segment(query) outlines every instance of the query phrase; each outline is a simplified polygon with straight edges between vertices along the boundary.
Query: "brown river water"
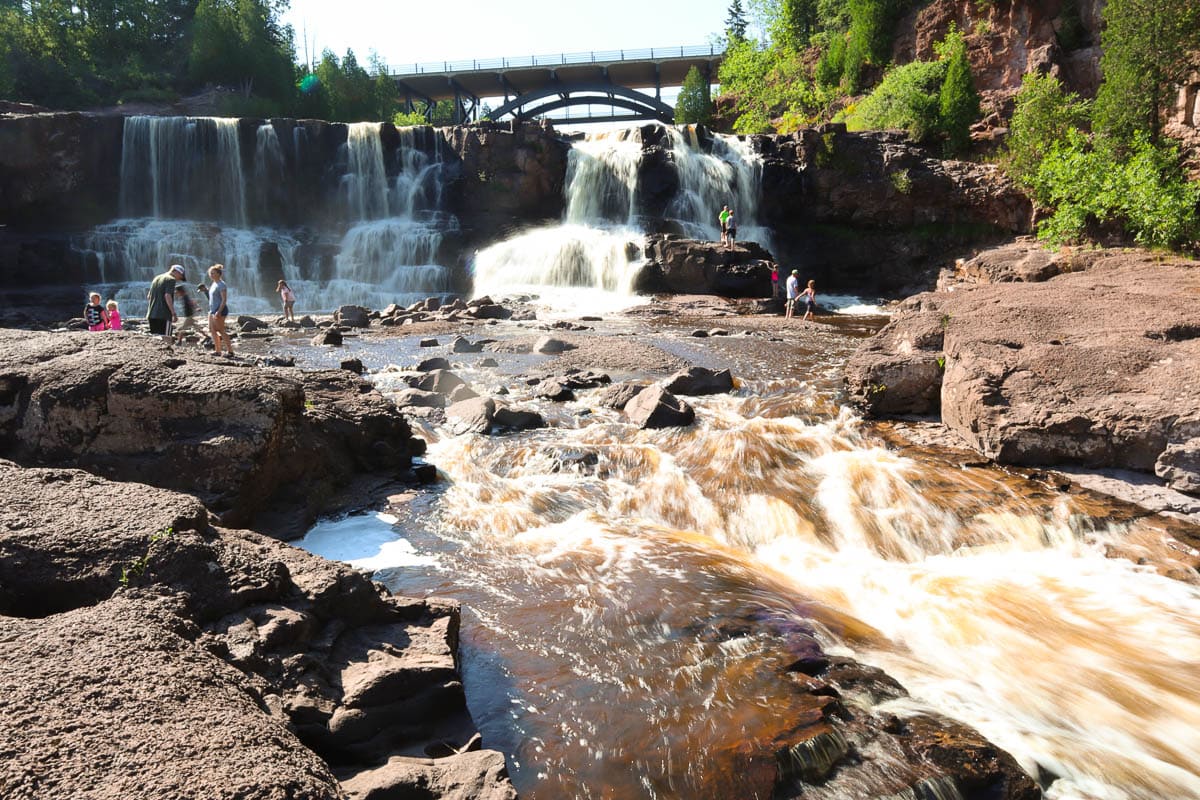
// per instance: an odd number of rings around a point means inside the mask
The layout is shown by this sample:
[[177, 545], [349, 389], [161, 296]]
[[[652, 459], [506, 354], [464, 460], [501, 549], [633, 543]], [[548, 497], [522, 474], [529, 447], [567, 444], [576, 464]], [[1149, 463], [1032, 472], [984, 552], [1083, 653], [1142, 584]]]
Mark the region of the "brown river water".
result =
[[[524, 798], [766, 798], [754, 766], [770, 759], [806, 711], [805, 700], [780, 674], [790, 661], [789, 636], [798, 631], [815, 635], [827, 651], [881, 667], [913, 695], [887, 710], [934, 709], [971, 725], [1009, 752], [1057, 798], [1117, 799], [1200, 798], [1200, 590], [1134, 561], [1165, 541], [1166, 523], [992, 467], [968, 467], [936, 450], [896, 450], [840, 402], [840, 370], [853, 347], [881, 321], [862, 318], [786, 333], [784, 344], [755, 335], [693, 340], [688, 322], [616, 321], [602, 325], [606, 333], [636, 335], [696, 364], [731, 367], [741, 386], [732, 394], [692, 399], [698, 422], [689, 429], [641, 431], [595, 403], [596, 391], [565, 404], [535, 403], [553, 427], [518, 435], [450, 437], [431, 425], [421, 431], [443, 479], [434, 490], [380, 511], [320, 523], [299, 545], [370, 570], [397, 593], [451, 596], [463, 602], [463, 673], [469, 704], [487, 746], [505, 752], [514, 783]], [[811, 792], [817, 798], [910, 797], [911, 775], [856, 777], [848, 772]], [[473, 366], [485, 354], [454, 356], [455, 372], [479, 387], [508, 384], [519, 401], [529, 389], [510, 378], [546, 359], [509, 356], [495, 370]], [[371, 369], [417, 361], [415, 340], [365, 340], [352, 349]], [[341, 356], [295, 347], [299, 362], [313, 366]], [[396, 385], [383, 371], [373, 377], [385, 393]], [[487, 333], [502, 340], [509, 330], [501, 324]], [[1105, 557], [1112, 547], [1135, 559]]]

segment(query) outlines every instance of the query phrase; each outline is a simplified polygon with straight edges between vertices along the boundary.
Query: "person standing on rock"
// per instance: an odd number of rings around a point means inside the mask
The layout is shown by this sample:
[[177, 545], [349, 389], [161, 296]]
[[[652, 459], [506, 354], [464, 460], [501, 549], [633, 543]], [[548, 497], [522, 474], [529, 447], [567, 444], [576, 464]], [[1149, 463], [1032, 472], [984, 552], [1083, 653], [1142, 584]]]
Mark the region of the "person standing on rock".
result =
[[104, 307], [101, 303], [101, 294], [92, 292], [89, 296], [89, 302], [85, 307], [83, 313], [84, 319], [89, 331], [104, 331], [107, 327], [107, 315]]
[[161, 335], [169, 343], [171, 339], [171, 327], [177, 320], [174, 305], [175, 288], [177, 280], [184, 280], [186, 273], [181, 265], [175, 264], [170, 267], [168, 271], [154, 278], [147, 296], [148, 304], [146, 318], [148, 322], [149, 332], [153, 335]]
[[719, 218], [721, 235], [721, 244], [727, 244], [727, 224], [731, 213], [728, 206], [724, 205], [722, 210], [719, 214]]
[[223, 345], [228, 357], [234, 356], [231, 339], [226, 329], [226, 318], [228, 314], [228, 291], [223, 278], [223, 265], [215, 264], [209, 268], [208, 274], [212, 282], [209, 292], [210, 309], [209, 318], [209, 330], [213, 340], [214, 355], [221, 355]]
[[286, 281], [280, 280], [277, 284], [276, 291], [280, 293], [285, 319], [288, 321], [294, 321], [294, 314], [293, 310], [296, 299], [295, 294]]
[[771, 298], [774, 303], [780, 295], [779, 269], [777, 264], [772, 266], [771, 277]]
[[734, 213], [729, 211], [726, 223], [726, 231], [725, 236], [727, 249], [731, 249], [736, 241], [737, 227]]
[[805, 322], [813, 320], [813, 314], [816, 306], [815, 299], [815, 280], [809, 280], [805, 290], [800, 294], [804, 299], [806, 307], [806, 312], [802, 319]]
[[799, 287], [798, 270], [793, 270], [786, 281], [786, 304], [785, 318], [789, 319], [793, 317], [795, 308], [799, 294]]

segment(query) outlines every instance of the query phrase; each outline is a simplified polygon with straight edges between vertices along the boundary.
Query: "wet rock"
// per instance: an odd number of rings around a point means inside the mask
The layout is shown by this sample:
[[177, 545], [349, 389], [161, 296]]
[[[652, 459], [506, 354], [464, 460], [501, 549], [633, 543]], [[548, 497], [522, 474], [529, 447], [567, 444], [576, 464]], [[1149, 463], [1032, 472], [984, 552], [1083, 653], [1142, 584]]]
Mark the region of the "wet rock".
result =
[[305, 315], [299, 319], [299, 325], [304, 328], [311, 328], [316, 327], [317, 323], [311, 316]]
[[445, 369], [435, 369], [422, 375], [413, 382], [413, 387], [427, 391], [448, 395], [455, 387], [466, 384], [464, 380], [455, 374]]
[[243, 315], [239, 315], [236, 319], [236, 325], [238, 330], [243, 333], [250, 333], [269, 329], [269, 325], [261, 319], [255, 317]]
[[341, 369], [352, 372], [358, 375], [362, 375], [365, 371], [364, 365], [363, 365], [361, 360], [357, 358], [348, 359], [342, 360], [339, 365]]
[[498, 304], [485, 304], [472, 309], [472, 313], [475, 318], [483, 320], [503, 320], [511, 318], [513, 313], [510, 309]]
[[461, 336], [454, 339], [452, 345], [452, 352], [457, 353], [477, 353], [481, 352], [483, 348], [482, 344], [473, 343]]
[[341, 331], [336, 328], [331, 327], [318, 334], [311, 340], [312, 344], [320, 346], [341, 346], [343, 343], [343, 335]]
[[440, 346], [438, 339], [434, 338], [425, 338], [420, 340], [419, 346], [423, 348], [434, 347]]
[[643, 429], [652, 428], [679, 427], [691, 425], [695, 418], [694, 408], [657, 385], [652, 385], [644, 388], [625, 405], [624, 412], [629, 419]]
[[390, 397], [397, 406], [404, 407], [412, 406], [434, 408], [444, 408], [448, 402], [446, 396], [437, 392], [428, 391], [412, 388], [393, 393]]
[[424, 301], [409, 309], [414, 311], [419, 310], [427, 312], [434, 312], [439, 310], [442, 305], [441, 299], [438, 297], [428, 297]]
[[770, 295], [770, 276], [774, 263], [772, 255], [754, 242], [739, 242], [732, 248], [727, 248], [719, 242], [700, 241], [687, 239], [671, 234], [653, 234], [647, 238], [646, 249], [647, 263], [638, 277], [636, 289], [639, 293], [713, 294], [728, 297], [762, 297]]
[[362, 306], [344, 305], [337, 310], [334, 315], [334, 321], [336, 324], [353, 328], [364, 328], [370, 326], [370, 310]]
[[505, 406], [498, 406], [494, 415], [494, 424], [500, 427], [518, 431], [546, 427], [546, 422], [541, 415], [533, 411], [516, 409]]
[[611, 387], [600, 396], [598, 402], [601, 406], [617, 410], [623, 410], [629, 402], [647, 386], [641, 383], [625, 382]]
[[495, 358], [487, 357], [478, 361], [478, 367], [497, 367], [498, 363]]
[[484, 397], [478, 397], [457, 402], [447, 407], [446, 412], [447, 424], [452, 433], [459, 435], [466, 433], [476, 433], [485, 434], [489, 433], [493, 422], [496, 406], [494, 400]]
[[561, 340], [550, 337], [543, 337], [536, 342], [533, 348], [534, 352], [545, 354], [558, 354], [574, 348], [575, 346]]
[[192, 493], [229, 524], [247, 524], [261, 512], [281, 505], [289, 510], [286, 519], [273, 509], [270, 517], [287, 530], [307, 523], [336, 489], [364, 471], [405, 469], [409, 463], [403, 447], [377, 448], [377, 442], [401, 444], [412, 438], [407, 424], [390, 403], [356, 377], [339, 370], [307, 372], [282, 367], [264, 368], [169, 348], [151, 337], [36, 333], [1, 330], [0, 341], [0, 455], [26, 465], [82, 467], [119, 480], [141, 482]]
[[343, 782], [343, 787], [352, 800], [391, 800], [404, 797], [441, 798], [448, 800], [516, 800], [517, 794], [508, 779], [504, 756], [494, 751], [478, 751], [458, 754], [439, 759], [404, 757], [394, 757], [382, 766], [361, 772]]
[[557, 402], [573, 401], [575, 398], [574, 392], [568, 387], [558, 380], [549, 379], [543, 381], [536, 386], [533, 391], [534, 396]]
[[698, 329], [692, 331], [690, 335], [696, 338], [706, 338], [710, 335], [706, 330]]
[[441, 356], [424, 359], [416, 365], [416, 370], [420, 372], [431, 372], [437, 370], [449, 370], [451, 365], [447, 359]]
[[707, 332], [708, 336], [713, 337], [729, 336], [730, 332], [726, 329], [720, 328], [714, 328]]
[[919, 295], [903, 303], [891, 323], [853, 355], [846, 369], [847, 388], [854, 401], [875, 416], [939, 411], [946, 426], [983, 456], [1005, 464], [1111, 467], [1159, 473], [1174, 489], [1196, 491], [1195, 472], [1184, 457], [1200, 431], [1200, 384], [1193, 379], [1200, 357], [1200, 333], [1200, 270], [1196, 262], [1162, 259], [1147, 253], [1106, 251], [1085, 271], [1060, 274], [1043, 282], [961, 285], [950, 291]]
[[447, 397], [447, 402], [451, 404], [472, 398], [479, 397], [478, 393], [465, 384], [454, 387]]
[[664, 385], [665, 390], [670, 393], [693, 396], [722, 393], [732, 391], [734, 387], [732, 375], [729, 370], [714, 371], [701, 367], [694, 366], [678, 372], [667, 380]]

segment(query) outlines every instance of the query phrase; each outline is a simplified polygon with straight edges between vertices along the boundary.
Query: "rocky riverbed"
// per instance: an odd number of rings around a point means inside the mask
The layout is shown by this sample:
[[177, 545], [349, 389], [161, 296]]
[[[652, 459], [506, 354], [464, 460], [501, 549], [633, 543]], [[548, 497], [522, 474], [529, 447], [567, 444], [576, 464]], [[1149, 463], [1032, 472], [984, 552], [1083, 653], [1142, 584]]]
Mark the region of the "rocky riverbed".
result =
[[[1065, 462], [1154, 470], [1180, 490], [1192, 492], [1193, 398], [1195, 265], [1132, 254], [1084, 254], [1068, 261], [1021, 244], [963, 263], [938, 293], [908, 300], [878, 337], [876, 321], [831, 317], [807, 325], [764, 313], [760, 301], [668, 296], [611, 319], [540, 320], [530, 300], [340, 313], [317, 330], [338, 333], [338, 343], [313, 343], [313, 329], [269, 325], [241, 336], [238, 360], [217, 359], [195, 345], [171, 348], [138, 333], [0, 332], [0, 509], [0, 657], [6, 662], [0, 705], [12, 722], [0, 736], [0, 787], [6, 797], [90, 796], [515, 798], [502, 753], [484, 749], [467, 708], [458, 655], [460, 612], [454, 600], [393, 595], [367, 576], [282, 544], [331, 511], [419, 496], [430, 471], [421, 459], [427, 438], [519, 435], [523, 429], [578, 429], [589, 414], [607, 425], [690, 426], [712, 396], [759, 386], [764, 420], [828, 413], [769, 400], [771, 377], [835, 383], [846, 342], [863, 342], [847, 371], [851, 395], [877, 416], [942, 414], [942, 421], [897, 427], [894, 447], [925, 448], [942, 459], [948, 431], [983, 455], [958, 459], [961, 468], [987, 471], [987, 461], [1031, 465]], [[764, 751], [744, 752], [750, 781], [779, 798], [890, 781], [921, 796], [954, 789], [964, 798], [1034, 798], [1041, 790], [1010, 756], [973, 730], [936, 714], [880, 711], [879, 704], [904, 707], [906, 690], [886, 673], [824, 649], [817, 628], [855, 624], [807, 611], [819, 625], [776, 629], [754, 616], [722, 622], [706, 636], [731, 643], [760, 625], [772, 630], [786, 696], [781, 724]], [[1184, 524], [1112, 549], [1111, 556], [1141, 558], [1186, 581], [1196, 578], [1193, 528]], [[1013, 475], [1032, 494], [1067, 490], [1041, 474]], [[586, 475], [598, 468], [585, 451], [560, 467]], [[1058, 273], [1040, 284], [996, 281]], [[1113, 519], [1119, 504], [1087, 500]], [[836, 392], [812, 401], [834, 409]]]

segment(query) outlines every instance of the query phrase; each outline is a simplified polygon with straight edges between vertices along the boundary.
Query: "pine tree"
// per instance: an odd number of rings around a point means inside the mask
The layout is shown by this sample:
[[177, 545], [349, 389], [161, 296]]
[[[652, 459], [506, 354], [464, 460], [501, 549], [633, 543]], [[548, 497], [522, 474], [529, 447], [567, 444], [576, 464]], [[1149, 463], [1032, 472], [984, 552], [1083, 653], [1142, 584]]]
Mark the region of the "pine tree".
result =
[[732, 0], [728, 10], [726, 22], [726, 32], [727, 38], [731, 43], [734, 42], [744, 40], [748, 25], [745, 11], [743, 6], [741, 0]]
[[947, 153], [954, 155], [961, 154], [967, 150], [970, 144], [970, 125], [977, 120], [980, 114], [979, 96], [974, 86], [964, 38], [961, 32], [952, 27], [938, 49], [940, 57], [947, 61], [947, 68], [939, 98], [939, 115], [942, 128], [947, 136]]
[[711, 88], [709, 82], [700, 72], [696, 66], [692, 66], [689, 70], [681, 87], [677, 100], [675, 118], [676, 124], [708, 124], [712, 115]]

